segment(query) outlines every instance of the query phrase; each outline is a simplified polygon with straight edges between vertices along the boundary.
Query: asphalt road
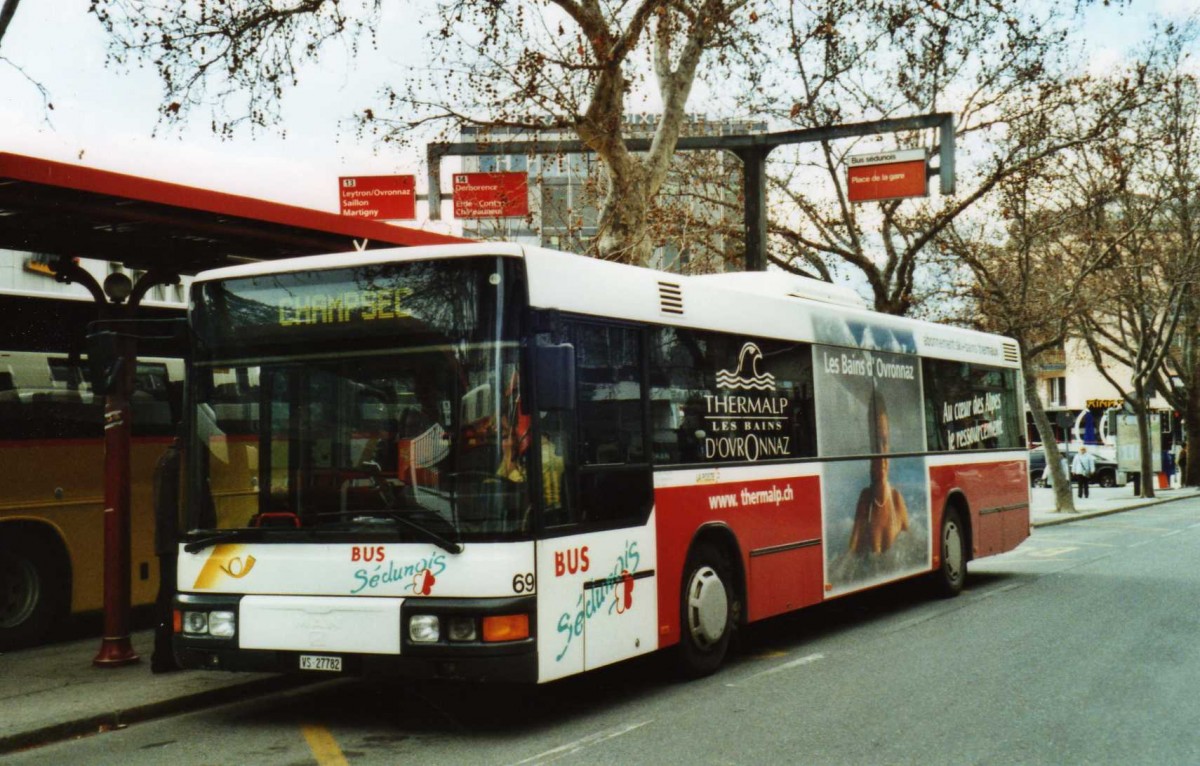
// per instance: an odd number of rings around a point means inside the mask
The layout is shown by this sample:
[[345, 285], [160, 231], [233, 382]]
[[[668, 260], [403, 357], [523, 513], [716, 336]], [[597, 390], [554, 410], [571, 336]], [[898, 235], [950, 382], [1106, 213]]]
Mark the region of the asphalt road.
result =
[[809, 610], [745, 630], [738, 656], [714, 677], [691, 683], [675, 682], [668, 662], [657, 656], [542, 688], [468, 687], [342, 680], [7, 756], [10, 764], [423, 764], [923, 764], [1200, 764], [1200, 500], [1189, 500], [1040, 530], [1015, 553], [974, 563], [967, 592], [952, 601], [929, 600], [915, 583], [895, 586]]

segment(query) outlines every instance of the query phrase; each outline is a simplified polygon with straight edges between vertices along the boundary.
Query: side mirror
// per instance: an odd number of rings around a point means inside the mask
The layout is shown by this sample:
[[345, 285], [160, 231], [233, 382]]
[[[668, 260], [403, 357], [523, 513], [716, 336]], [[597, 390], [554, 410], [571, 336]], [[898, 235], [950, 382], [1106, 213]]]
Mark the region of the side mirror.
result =
[[576, 404], [575, 354], [573, 345], [561, 344], [552, 346], [536, 346], [535, 365], [535, 373], [538, 399], [537, 408], [546, 411], [574, 409]]
[[119, 353], [119, 335], [116, 331], [92, 329], [85, 338], [88, 357], [88, 368], [90, 381], [94, 395], [104, 395], [111, 392], [121, 371], [122, 359]]

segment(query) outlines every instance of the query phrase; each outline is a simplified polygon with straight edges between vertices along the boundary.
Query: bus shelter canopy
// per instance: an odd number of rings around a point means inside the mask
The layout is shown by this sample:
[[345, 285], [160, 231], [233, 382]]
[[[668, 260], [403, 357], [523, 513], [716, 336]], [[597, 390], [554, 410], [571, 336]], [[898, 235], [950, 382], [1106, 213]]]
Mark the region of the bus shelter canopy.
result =
[[0, 152], [0, 248], [50, 255], [91, 258], [119, 262], [130, 269], [159, 269], [189, 276], [205, 269], [251, 261], [377, 248], [465, 242], [461, 238], [251, 198], [59, 162]]

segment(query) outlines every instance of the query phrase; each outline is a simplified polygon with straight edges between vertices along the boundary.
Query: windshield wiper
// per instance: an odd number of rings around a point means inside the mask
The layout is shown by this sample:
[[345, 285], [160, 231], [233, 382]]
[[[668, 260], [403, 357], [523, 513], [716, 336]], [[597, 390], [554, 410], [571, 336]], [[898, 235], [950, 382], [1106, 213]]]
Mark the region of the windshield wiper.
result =
[[417, 533], [428, 541], [432, 542], [448, 552], [456, 554], [462, 552], [463, 548], [461, 544], [442, 535], [432, 529], [409, 518], [396, 511], [388, 510], [365, 510], [361, 511], [336, 512], [317, 514], [321, 516], [349, 517], [351, 521], [359, 519], [384, 518]]
[[194, 553], [215, 545], [244, 538], [248, 536], [255, 538], [261, 537], [261, 528], [245, 528], [241, 529], [232, 529], [219, 532], [209, 536], [190, 541], [184, 545], [185, 552]]

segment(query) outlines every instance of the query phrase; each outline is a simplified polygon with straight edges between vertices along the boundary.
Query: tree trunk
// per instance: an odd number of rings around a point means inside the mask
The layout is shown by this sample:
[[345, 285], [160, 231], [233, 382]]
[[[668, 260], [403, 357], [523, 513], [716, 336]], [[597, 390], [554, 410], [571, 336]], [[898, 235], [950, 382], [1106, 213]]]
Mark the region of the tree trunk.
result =
[[[1200, 472], [1193, 467], [1192, 452], [1200, 443], [1200, 385], [1193, 384], [1189, 389], [1186, 409], [1184, 415], [1185, 440], [1184, 445], [1187, 449], [1185, 461], [1181, 467], [1181, 486], [1194, 486], [1200, 483], [1195, 477], [1200, 476]], [[1200, 376], [1193, 375], [1193, 381], [1200, 382]]]
[[8, 27], [15, 14], [20, 0], [5, 0], [0, 7], [0, 40], [3, 40]]
[[1046, 468], [1050, 471], [1055, 497], [1055, 512], [1076, 513], [1071, 490], [1069, 474], [1063, 471], [1061, 454], [1058, 449], [1052, 426], [1046, 414], [1037, 390], [1037, 379], [1027, 367], [1023, 364], [1023, 376], [1026, 401], [1031, 413], [1046, 455]]
[[609, 172], [608, 190], [603, 208], [603, 215], [599, 223], [600, 234], [597, 240], [597, 256], [603, 259], [640, 266], [648, 266], [653, 252], [653, 244], [649, 235], [650, 198], [644, 191], [646, 172], [638, 160], [631, 158], [621, 173]]
[[1141, 387], [1137, 385], [1134, 407], [1137, 418], [1139, 442], [1141, 455], [1141, 498], [1155, 498], [1154, 486], [1158, 477], [1153, 471], [1153, 447], [1150, 435], [1149, 418], [1149, 402]]

